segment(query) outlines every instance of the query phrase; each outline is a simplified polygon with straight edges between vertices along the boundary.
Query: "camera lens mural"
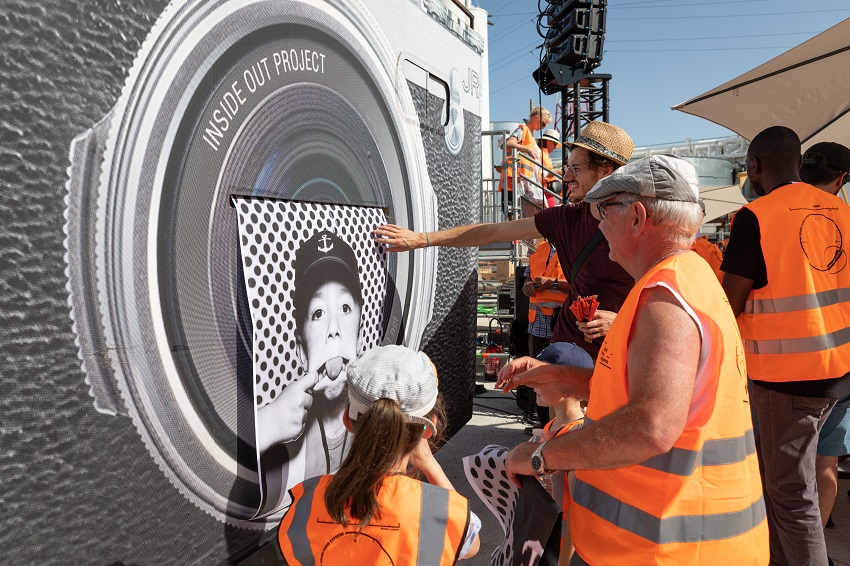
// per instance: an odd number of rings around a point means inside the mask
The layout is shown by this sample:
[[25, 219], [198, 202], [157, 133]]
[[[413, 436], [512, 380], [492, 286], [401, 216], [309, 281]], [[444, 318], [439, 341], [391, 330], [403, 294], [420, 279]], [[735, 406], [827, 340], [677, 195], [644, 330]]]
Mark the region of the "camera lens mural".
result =
[[[0, 482], [5, 506], [0, 548], [6, 562], [52, 564], [236, 564], [273, 537], [288, 482], [270, 482], [263, 473], [266, 443], [270, 463], [288, 443], [261, 434], [261, 409], [301, 380], [304, 395], [338, 398], [350, 357], [377, 344], [398, 343], [425, 350], [440, 370], [442, 390], [455, 428], [468, 418], [475, 322], [475, 250], [435, 249], [387, 255], [368, 240], [376, 223], [393, 222], [426, 231], [476, 221], [480, 175], [480, 97], [470, 77], [478, 76], [482, 51], [474, 32], [408, 1], [260, 0], [10, 3], [0, 22], [7, 36], [0, 76], [11, 109], [0, 119], [5, 190], [1, 201], [0, 256], [4, 267], [0, 294], [0, 341], [3, 343]], [[239, 202], [263, 207], [288, 203], [283, 215], [264, 207], [255, 224], [275, 233], [262, 242], [251, 262], [272, 261], [277, 253], [277, 267], [258, 276], [277, 291], [262, 320], [269, 325], [254, 333], [249, 264], [239, 234]], [[302, 305], [334, 296], [335, 324], [352, 326], [351, 315], [359, 312], [356, 339], [337, 351], [310, 338], [330, 306], [317, 307], [298, 329]], [[331, 469], [340, 452], [345, 434], [335, 434], [334, 422], [306, 426], [292, 441], [304, 443], [309, 435], [336, 449], [310, 451], [310, 458]], [[299, 270], [310, 254], [330, 254], [330, 262]], [[267, 363], [280, 355], [276, 375]], [[270, 323], [275, 308], [288, 313]]]

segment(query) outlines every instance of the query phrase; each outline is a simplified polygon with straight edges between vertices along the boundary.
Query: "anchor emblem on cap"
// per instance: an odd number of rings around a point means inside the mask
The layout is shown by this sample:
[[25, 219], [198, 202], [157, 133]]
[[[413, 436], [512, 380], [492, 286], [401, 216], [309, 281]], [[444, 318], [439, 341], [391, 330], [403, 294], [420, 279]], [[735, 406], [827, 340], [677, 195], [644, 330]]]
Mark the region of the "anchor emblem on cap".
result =
[[327, 234], [325, 234], [319, 239], [321, 243], [318, 247], [319, 251], [326, 253], [333, 249], [333, 244]]

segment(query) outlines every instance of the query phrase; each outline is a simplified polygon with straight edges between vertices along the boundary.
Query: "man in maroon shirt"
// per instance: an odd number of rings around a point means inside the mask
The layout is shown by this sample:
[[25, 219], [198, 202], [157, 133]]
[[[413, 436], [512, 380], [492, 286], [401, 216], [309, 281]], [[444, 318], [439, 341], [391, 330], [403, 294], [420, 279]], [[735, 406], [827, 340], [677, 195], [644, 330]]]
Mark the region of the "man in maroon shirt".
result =
[[[429, 233], [418, 233], [396, 225], [384, 225], [375, 230], [376, 242], [387, 246], [388, 251], [399, 252], [432, 246], [459, 247], [482, 246], [497, 242], [505, 242], [543, 237], [555, 244], [562, 269], [570, 284], [569, 294], [556, 322], [551, 342], [574, 342], [595, 358], [614, 317], [634, 284], [633, 278], [618, 264], [610, 260], [608, 245], [598, 228], [599, 221], [592, 216], [589, 205], [581, 200], [597, 182], [628, 162], [634, 147], [633, 141], [622, 129], [607, 123], [595, 121], [587, 125], [575, 141], [564, 144], [571, 148], [564, 175], [570, 193], [570, 203], [542, 210], [532, 217], [507, 222], [467, 225]], [[568, 307], [577, 297], [595, 295], [600, 303], [593, 320], [586, 322], [578, 321]]]

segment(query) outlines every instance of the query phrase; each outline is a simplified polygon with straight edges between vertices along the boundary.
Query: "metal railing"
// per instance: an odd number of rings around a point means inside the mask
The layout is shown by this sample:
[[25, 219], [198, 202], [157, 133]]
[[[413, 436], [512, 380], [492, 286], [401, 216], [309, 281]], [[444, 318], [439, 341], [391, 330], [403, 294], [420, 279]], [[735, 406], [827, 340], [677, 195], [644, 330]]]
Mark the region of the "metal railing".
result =
[[[509, 161], [504, 150], [510, 132], [506, 130], [482, 130], [482, 147], [489, 148], [489, 155], [484, 156], [484, 164], [493, 164], [492, 170], [482, 175], [482, 185], [480, 223], [496, 223], [533, 216], [537, 212], [543, 208], [545, 204], [518, 190], [513, 190], [511, 195], [501, 187], [503, 177]], [[511, 244], [488, 246], [482, 249], [482, 254], [492, 259], [510, 259], [517, 265], [526, 254], [529, 248], [533, 249], [533, 242], [515, 242]], [[549, 189], [538, 179], [528, 177], [519, 173], [519, 167], [511, 167], [510, 187], [520, 187], [519, 181], [523, 180], [523, 185], [539, 189], [539, 194], [554, 197], [557, 204], [562, 204], [565, 196]], [[553, 176], [559, 182], [564, 182], [561, 173], [549, 168], [529, 156], [524, 155], [523, 159]], [[511, 149], [510, 163], [520, 162], [517, 149]]]

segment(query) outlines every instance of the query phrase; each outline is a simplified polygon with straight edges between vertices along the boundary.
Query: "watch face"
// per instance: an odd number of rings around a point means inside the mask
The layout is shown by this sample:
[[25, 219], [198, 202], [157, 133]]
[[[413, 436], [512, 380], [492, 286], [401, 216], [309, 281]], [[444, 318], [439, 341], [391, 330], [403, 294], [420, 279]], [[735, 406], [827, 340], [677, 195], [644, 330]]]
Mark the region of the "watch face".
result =
[[543, 463], [542, 458], [538, 455], [534, 455], [531, 460], [531, 466], [538, 474], [543, 472]]

